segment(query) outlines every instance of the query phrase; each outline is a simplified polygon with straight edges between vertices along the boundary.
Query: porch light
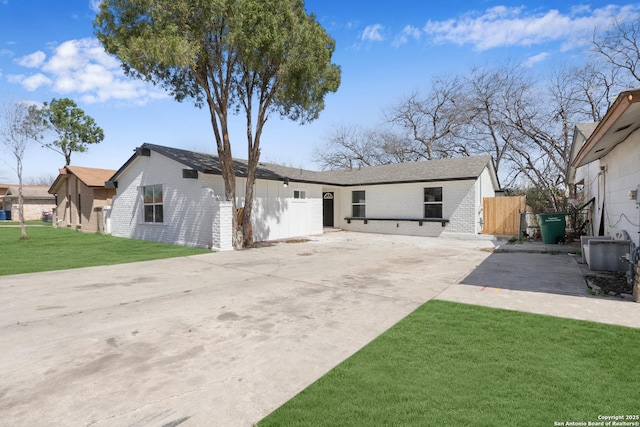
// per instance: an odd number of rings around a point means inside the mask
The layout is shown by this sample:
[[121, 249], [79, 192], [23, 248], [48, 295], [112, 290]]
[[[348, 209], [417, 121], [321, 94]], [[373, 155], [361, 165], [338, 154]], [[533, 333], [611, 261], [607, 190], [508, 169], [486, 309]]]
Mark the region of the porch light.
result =
[[283, 182], [283, 186], [286, 188], [287, 187], [289, 183], [289, 179], [285, 177]]

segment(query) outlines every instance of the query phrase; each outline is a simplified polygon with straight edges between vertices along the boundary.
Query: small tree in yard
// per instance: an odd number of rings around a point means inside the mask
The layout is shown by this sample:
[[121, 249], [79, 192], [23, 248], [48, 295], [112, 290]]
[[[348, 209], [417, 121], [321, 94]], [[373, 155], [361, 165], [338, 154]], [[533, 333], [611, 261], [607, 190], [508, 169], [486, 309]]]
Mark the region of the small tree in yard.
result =
[[61, 154], [65, 157], [65, 165], [70, 165], [71, 161], [71, 154], [74, 152], [85, 152], [90, 144], [100, 143], [104, 138], [104, 132], [95, 122], [91, 117], [86, 115], [83, 110], [79, 108], [73, 100], [67, 98], [59, 99], [54, 99], [49, 103], [44, 103], [44, 107], [39, 111], [46, 126], [57, 134], [58, 139], [46, 146]]
[[28, 106], [23, 103], [6, 104], [1, 114], [3, 119], [0, 129], [0, 136], [3, 144], [15, 159], [15, 169], [18, 179], [18, 219], [20, 223], [21, 231], [21, 240], [25, 240], [27, 236], [24, 218], [23, 193], [23, 164], [24, 156], [30, 144], [39, 137], [39, 134], [42, 130], [42, 125], [38, 117], [36, 106]]
[[208, 105], [225, 187], [225, 197], [236, 211], [236, 187], [229, 131], [229, 111], [245, 112], [248, 161], [242, 229], [238, 226], [236, 215], [232, 216], [234, 247], [240, 248], [248, 244], [254, 185], [260, 153], [260, 140], [264, 126], [272, 112], [303, 123], [316, 119], [323, 108], [325, 95], [336, 91], [340, 82], [340, 68], [330, 62], [336, 44], [316, 21], [314, 15], [307, 15], [302, 0], [104, 0], [94, 24], [97, 35], [107, 52], [119, 56], [126, 74], [162, 85], [178, 101], [192, 99], [198, 107]]

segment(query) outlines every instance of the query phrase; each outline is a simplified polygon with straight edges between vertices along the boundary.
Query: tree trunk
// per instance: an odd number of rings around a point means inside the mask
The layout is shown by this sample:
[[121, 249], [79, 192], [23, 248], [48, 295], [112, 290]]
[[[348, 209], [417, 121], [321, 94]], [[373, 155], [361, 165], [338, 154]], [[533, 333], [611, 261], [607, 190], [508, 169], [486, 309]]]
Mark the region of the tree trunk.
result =
[[243, 212], [242, 228], [245, 246], [251, 246], [253, 242], [251, 218], [251, 214], [253, 207], [254, 191], [257, 167], [259, 162], [260, 149], [255, 149], [250, 153], [248, 163], [248, 170], [245, 191], [245, 204]]
[[18, 187], [18, 216], [20, 225], [21, 233], [20, 240], [27, 240], [27, 235], [24, 216], [24, 201], [23, 192], [22, 171], [22, 167], [21, 162], [19, 162], [18, 171], [19, 186]]

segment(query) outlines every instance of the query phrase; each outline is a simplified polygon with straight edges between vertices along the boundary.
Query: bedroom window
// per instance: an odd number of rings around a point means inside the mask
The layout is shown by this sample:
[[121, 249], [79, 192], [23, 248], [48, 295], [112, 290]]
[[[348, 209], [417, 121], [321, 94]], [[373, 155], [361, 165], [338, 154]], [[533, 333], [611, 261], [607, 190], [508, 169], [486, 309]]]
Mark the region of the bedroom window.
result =
[[424, 189], [424, 218], [433, 218], [442, 219], [442, 187], [429, 187]]
[[359, 218], [365, 218], [365, 202], [366, 200], [365, 195], [365, 191], [352, 191], [352, 217]]
[[144, 222], [149, 223], [163, 223], [163, 189], [161, 183], [160, 185], [142, 186], [143, 192], [144, 218]]

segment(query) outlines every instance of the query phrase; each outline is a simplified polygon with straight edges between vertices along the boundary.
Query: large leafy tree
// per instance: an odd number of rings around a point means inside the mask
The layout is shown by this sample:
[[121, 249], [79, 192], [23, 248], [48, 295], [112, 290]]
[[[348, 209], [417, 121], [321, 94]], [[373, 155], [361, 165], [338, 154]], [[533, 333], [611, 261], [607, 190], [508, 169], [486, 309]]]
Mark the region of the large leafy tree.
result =
[[46, 126], [55, 132], [57, 139], [51, 143], [46, 144], [46, 146], [61, 154], [65, 157], [65, 165], [71, 164], [71, 154], [75, 152], [86, 152], [89, 144], [93, 144], [100, 143], [104, 138], [104, 131], [95, 123], [94, 119], [89, 116], [72, 100], [67, 98], [57, 99], [54, 98], [50, 103], [45, 103], [40, 112]]
[[225, 196], [236, 210], [236, 184], [229, 130], [229, 112], [241, 112], [245, 114], [248, 161], [242, 229], [233, 214], [234, 247], [239, 248], [250, 242], [249, 230], [255, 178], [260, 154], [260, 140], [265, 124], [272, 113], [303, 123], [316, 119], [323, 108], [325, 95], [338, 89], [341, 69], [330, 61], [336, 44], [312, 15], [307, 15], [302, 0], [104, 0], [94, 24], [99, 39], [107, 51], [119, 58], [127, 74], [163, 86], [178, 102], [189, 98], [199, 107], [206, 105], [209, 110], [225, 187]]

